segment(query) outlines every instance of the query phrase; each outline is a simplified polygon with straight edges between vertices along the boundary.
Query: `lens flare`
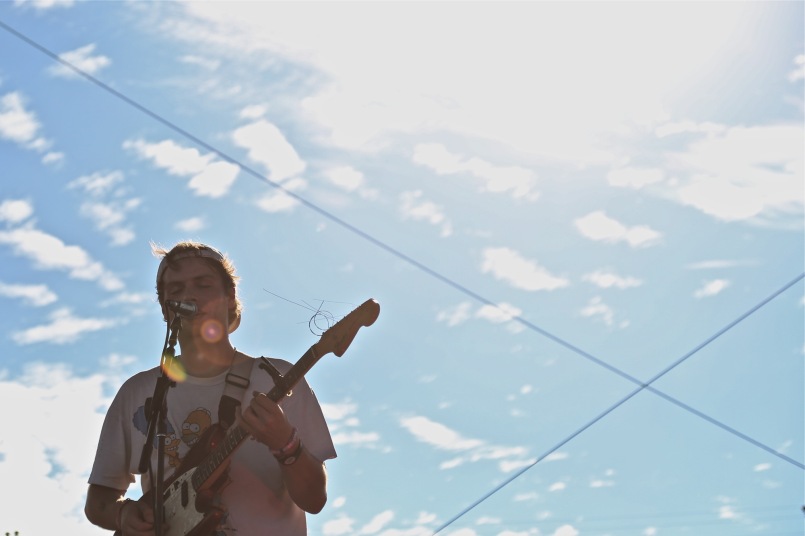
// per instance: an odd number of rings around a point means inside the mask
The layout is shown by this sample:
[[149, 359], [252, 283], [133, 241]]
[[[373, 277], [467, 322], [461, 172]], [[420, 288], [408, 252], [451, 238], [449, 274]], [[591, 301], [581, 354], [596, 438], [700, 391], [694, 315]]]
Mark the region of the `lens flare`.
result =
[[213, 319], [208, 320], [204, 321], [201, 327], [201, 335], [204, 340], [209, 343], [215, 343], [221, 341], [225, 332], [222, 324], [218, 321]]
[[174, 357], [169, 356], [165, 356], [162, 365], [164, 373], [173, 381], [182, 382], [187, 378], [187, 374], [182, 363]]

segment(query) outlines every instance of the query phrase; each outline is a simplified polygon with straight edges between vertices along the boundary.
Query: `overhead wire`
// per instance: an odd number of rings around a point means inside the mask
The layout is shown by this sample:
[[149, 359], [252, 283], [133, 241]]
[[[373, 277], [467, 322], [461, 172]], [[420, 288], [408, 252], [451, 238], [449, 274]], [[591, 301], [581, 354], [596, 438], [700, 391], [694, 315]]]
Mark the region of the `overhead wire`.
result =
[[[562, 338], [517, 315], [511, 316], [511, 320], [549, 339], [582, 357], [637, 385], [638, 387], [545, 452], [532, 463], [521, 469], [442, 525], [433, 534], [437, 534], [526, 472], [546, 457], [566, 444], [642, 391], [646, 390], [714, 425], [801, 469], [805, 469], [805, 464], [787, 456], [780, 452], [673, 397], [653, 387], [652, 384], [805, 277], [803, 272], [672, 363], [649, 380], [645, 382], [606, 362]], [[276, 188], [308, 208], [445, 284], [483, 304], [498, 308], [498, 304], [424, 264], [283, 186], [183, 128], [74, 65], [49, 49], [1, 20], [1, 28], [75, 73], [158, 122], [226, 161], [237, 166], [246, 173]]]

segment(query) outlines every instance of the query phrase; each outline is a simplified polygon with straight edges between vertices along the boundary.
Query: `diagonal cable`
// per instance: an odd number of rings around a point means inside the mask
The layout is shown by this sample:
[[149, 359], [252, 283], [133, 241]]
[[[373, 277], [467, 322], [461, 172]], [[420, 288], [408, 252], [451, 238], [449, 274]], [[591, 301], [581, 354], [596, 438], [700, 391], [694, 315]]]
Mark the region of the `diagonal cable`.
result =
[[[748, 436], [670, 396], [656, 389], [651, 385], [698, 352], [787, 290], [805, 277], [805, 272], [789, 282], [709, 337], [704, 341], [676, 360], [644, 383], [613, 404], [604, 411], [583, 425], [539, 456], [533, 462], [522, 468], [457, 514], [434, 531], [431, 535], [436, 535], [521, 476], [540, 462], [598, 422], [631, 399], [643, 390], [647, 390], [659, 396], [701, 418], [735, 435], [800, 468], [805, 470], [805, 464], [791, 458], [768, 447]], [[575, 347], [568, 346], [562, 341], [556, 341], [567, 347], [576, 351]], [[628, 375], [623, 376], [632, 381], [632, 377]], [[547, 334], [552, 339], [553, 335]], [[597, 362], [597, 358], [591, 357]]]
[[[60, 57], [59, 55], [0, 20], [0, 27], [17, 38], [109, 93], [153, 119], [230, 163], [237, 166], [245, 172], [281, 191], [315, 212], [337, 224], [458, 291], [484, 304], [499, 308], [498, 304], [422, 263], [290, 190], [194, 135], [188, 131]], [[650, 387], [631, 375], [519, 316], [511, 316], [512, 320], [568, 349], [582, 357], [639, 386], [638, 390], [628, 398], [645, 388], [686, 410], [712, 423], [800, 468], [805, 468], [803, 464], [786, 456], [767, 446], [670, 396]], [[780, 292], [805, 277], [804, 273], [784, 287]], [[735, 324], [756, 310], [756, 308], [737, 319]], [[767, 298], [758, 308], [773, 298]], [[585, 429], [595, 423], [591, 422]]]

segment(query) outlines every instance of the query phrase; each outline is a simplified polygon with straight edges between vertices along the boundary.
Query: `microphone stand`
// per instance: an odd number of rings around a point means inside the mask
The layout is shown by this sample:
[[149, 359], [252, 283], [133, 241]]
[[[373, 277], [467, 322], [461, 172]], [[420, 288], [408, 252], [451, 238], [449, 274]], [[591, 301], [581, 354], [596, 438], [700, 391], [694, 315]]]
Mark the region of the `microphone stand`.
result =
[[167, 416], [167, 393], [169, 388], [175, 386], [175, 382], [168, 376], [167, 371], [174, 369], [175, 348], [181, 324], [181, 319], [180, 315], [175, 315], [170, 325], [170, 337], [161, 357], [161, 373], [156, 382], [154, 394], [150, 401], [146, 401], [146, 413], [148, 424], [146, 439], [141, 455], [138, 470], [142, 474], [149, 470], [154, 438], [157, 437], [157, 465], [156, 476], [153, 480], [153, 497], [154, 527], [156, 536], [162, 536], [162, 529], [164, 518], [164, 446], [164, 439], [167, 434], [166, 426]]

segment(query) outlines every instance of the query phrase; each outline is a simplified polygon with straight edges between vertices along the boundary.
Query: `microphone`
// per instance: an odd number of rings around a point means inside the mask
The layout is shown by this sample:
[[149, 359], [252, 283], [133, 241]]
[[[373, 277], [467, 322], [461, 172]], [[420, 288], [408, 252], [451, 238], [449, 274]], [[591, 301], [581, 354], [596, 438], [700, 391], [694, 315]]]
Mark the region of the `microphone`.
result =
[[171, 300], [167, 300], [165, 303], [168, 308], [176, 314], [184, 317], [189, 318], [194, 316], [198, 313], [198, 308], [196, 304], [192, 302], [186, 302]]

